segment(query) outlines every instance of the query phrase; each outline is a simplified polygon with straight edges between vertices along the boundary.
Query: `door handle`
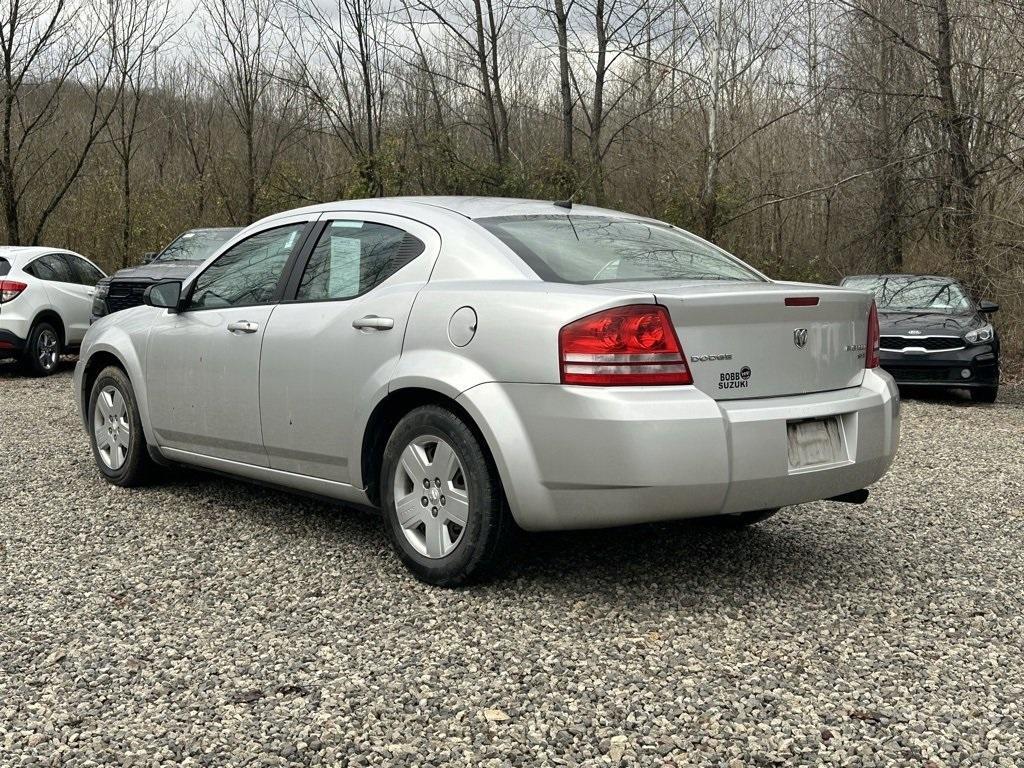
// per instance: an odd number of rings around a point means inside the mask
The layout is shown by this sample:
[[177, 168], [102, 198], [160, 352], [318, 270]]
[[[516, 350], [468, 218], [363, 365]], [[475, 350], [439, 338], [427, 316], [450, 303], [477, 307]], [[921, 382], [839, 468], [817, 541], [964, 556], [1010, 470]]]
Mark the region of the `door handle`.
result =
[[353, 321], [352, 326], [357, 329], [365, 329], [388, 330], [394, 328], [394, 319], [386, 317], [381, 317], [374, 315], [368, 315]]
[[227, 324], [227, 330], [232, 333], [255, 333], [259, 327], [258, 323], [247, 321], [237, 321]]

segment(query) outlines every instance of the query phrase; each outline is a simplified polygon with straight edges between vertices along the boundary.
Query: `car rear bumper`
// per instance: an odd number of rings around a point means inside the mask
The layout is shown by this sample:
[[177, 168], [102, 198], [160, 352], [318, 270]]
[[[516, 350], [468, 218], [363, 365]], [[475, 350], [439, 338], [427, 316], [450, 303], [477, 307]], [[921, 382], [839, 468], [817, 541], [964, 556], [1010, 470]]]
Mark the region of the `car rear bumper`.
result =
[[24, 349], [27, 342], [25, 337], [19, 335], [11, 329], [0, 328], [0, 358], [14, 356], [20, 354]]
[[[486, 383], [470, 389], [458, 399], [480, 426], [492, 450], [516, 521], [527, 530], [592, 528], [765, 509], [832, 497], [869, 486], [887, 472], [899, 442], [899, 396], [893, 380], [886, 373], [867, 371], [861, 387], [806, 395], [717, 402], [694, 387], [636, 388], [596, 388], [547, 385]], [[787, 422], [829, 416], [839, 416], [846, 458], [831, 464], [795, 470], [789, 466]]]
[[916, 386], [964, 387], [969, 388], [997, 386], [999, 379], [998, 349], [990, 345], [980, 345], [959, 350], [930, 354], [917, 354], [881, 351], [880, 356], [881, 365], [899, 385]]

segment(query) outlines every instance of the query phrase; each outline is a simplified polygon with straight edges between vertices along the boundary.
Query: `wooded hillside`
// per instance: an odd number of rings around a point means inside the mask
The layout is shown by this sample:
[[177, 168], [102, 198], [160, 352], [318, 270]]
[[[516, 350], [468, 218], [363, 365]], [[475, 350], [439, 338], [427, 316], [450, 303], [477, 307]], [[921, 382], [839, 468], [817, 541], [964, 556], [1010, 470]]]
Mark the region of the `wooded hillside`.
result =
[[133, 263], [189, 226], [247, 223], [281, 209], [331, 199], [400, 194], [475, 194], [574, 199], [661, 217], [711, 238], [774, 276], [833, 282], [845, 274], [878, 271], [951, 273], [1004, 308], [995, 319], [1015, 360], [1024, 353], [1024, 63], [1024, 5], [1018, 0], [694, 0], [540, 0], [201, 0], [196, 8], [167, 0], [0, 0], [0, 228], [9, 244], [48, 243], [80, 250], [109, 269]]

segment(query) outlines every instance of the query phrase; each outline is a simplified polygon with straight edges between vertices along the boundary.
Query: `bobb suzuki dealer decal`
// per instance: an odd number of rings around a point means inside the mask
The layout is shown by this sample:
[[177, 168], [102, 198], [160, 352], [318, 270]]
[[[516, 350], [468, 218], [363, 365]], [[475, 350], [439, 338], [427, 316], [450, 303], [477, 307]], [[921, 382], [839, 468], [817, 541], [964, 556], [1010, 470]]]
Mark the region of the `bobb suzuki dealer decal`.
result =
[[734, 371], [724, 372], [720, 374], [720, 380], [718, 384], [718, 389], [727, 389], [748, 388], [752, 372], [750, 366], [743, 366], [740, 370]]

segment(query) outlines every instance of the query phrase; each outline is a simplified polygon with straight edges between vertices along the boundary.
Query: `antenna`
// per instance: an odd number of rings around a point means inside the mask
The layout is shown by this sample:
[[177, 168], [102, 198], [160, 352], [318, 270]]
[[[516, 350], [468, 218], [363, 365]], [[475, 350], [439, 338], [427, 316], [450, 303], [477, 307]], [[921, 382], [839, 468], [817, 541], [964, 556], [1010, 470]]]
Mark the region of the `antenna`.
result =
[[573, 206], [573, 202], [571, 198], [570, 199], [559, 201], [553, 201], [553, 205], [570, 210], [571, 210]]

